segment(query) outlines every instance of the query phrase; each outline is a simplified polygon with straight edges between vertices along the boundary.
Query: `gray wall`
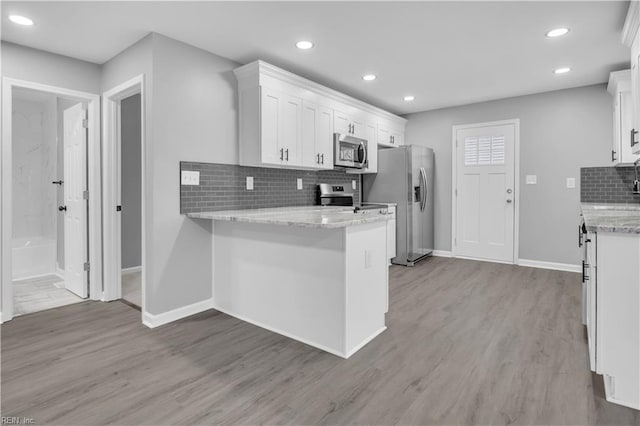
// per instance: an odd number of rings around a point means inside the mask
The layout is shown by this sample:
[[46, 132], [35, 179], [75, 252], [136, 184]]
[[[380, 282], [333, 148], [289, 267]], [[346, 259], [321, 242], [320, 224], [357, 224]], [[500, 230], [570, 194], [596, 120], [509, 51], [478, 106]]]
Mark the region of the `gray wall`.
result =
[[100, 85], [101, 71], [99, 65], [22, 46], [3, 41], [1, 43], [2, 75], [8, 77], [81, 91], [96, 94], [100, 93]]
[[[432, 147], [436, 154], [435, 193], [435, 249], [451, 251], [452, 126], [457, 125], [520, 118], [520, 258], [532, 260], [572, 264], [579, 264], [580, 254], [576, 244], [576, 227], [578, 223], [580, 195], [579, 180], [581, 167], [603, 166], [609, 163], [612, 138], [612, 100], [604, 85], [590, 86], [424, 112], [408, 115], [406, 134], [407, 143]], [[538, 185], [525, 185], [525, 175], [537, 174]], [[564, 183], [567, 177], [576, 177], [576, 189], [567, 189]]]
[[149, 263], [153, 280], [147, 283], [147, 310], [152, 313], [159, 313], [212, 298], [212, 276], [211, 221], [190, 219], [180, 215], [179, 204], [179, 160], [187, 159], [216, 163], [237, 163], [237, 114], [236, 83], [232, 72], [239, 64], [199, 49], [154, 33], [153, 38], [153, 96], [152, 143], [151, 152], [153, 176], [151, 182], [153, 225], [148, 244], [153, 247], [153, 262]]
[[121, 200], [123, 208], [121, 214], [121, 232], [122, 250], [121, 254], [122, 268], [129, 268], [141, 266], [141, 229], [142, 221], [141, 160], [141, 96], [138, 94], [122, 100], [121, 105]]

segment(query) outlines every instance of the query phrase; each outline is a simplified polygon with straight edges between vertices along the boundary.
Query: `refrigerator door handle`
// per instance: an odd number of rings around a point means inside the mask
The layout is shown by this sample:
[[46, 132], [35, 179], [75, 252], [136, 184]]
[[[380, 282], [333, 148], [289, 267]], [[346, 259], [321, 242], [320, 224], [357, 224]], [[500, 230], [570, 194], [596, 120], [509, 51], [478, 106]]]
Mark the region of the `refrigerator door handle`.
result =
[[426, 171], [422, 166], [420, 169], [420, 210], [423, 212], [426, 205], [426, 203], [427, 193], [426, 195], [427, 188]]

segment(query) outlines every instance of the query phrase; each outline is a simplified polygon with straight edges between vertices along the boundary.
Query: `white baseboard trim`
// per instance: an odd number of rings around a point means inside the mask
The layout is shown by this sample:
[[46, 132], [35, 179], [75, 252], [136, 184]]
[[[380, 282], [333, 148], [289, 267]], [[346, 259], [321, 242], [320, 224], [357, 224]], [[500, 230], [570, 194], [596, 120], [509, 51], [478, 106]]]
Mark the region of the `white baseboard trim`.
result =
[[141, 266], [134, 266], [136, 267], [124, 268], [122, 269], [121, 274], [124, 275], [134, 273], [141, 272], [142, 268]]
[[387, 328], [388, 327], [384, 326], [375, 332], [361, 343], [349, 351], [347, 352], [346, 356], [343, 357], [347, 359], [365, 346], [370, 342], [376, 337], [387, 329]]
[[65, 270], [61, 268], [58, 266], [56, 266], [56, 275], [63, 279], [64, 279], [65, 275]]
[[439, 250], [433, 250], [432, 255], [438, 257], [444, 257], [449, 258], [453, 257], [452, 253], [451, 251]]
[[147, 312], [143, 312], [142, 317], [142, 323], [149, 328], [153, 328], [173, 322], [178, 320], [213, 308], [213, 298], [212, 298], [198, 302], [163, 313], [155, 315]]
[[316, 343], [307, 339], [302, 338], [291, 333], [285, 332], [277, 328], [264, 324], [260, 322], [235, 313], [229, 310], [215, 306], [212, 308], [238, 319], [275, 333], [279, 334], [292, 339], [332, 354], [345, 359], [351, 355], [347, 355], [342, 351], [336, 350], [321, 344]]
[[521, 266], [538, 268], [554, 270], [581, 273], [581, 265], [576, 265], [560, 263], [541, 261], [525, 259], [519, 259], [518, 264]]

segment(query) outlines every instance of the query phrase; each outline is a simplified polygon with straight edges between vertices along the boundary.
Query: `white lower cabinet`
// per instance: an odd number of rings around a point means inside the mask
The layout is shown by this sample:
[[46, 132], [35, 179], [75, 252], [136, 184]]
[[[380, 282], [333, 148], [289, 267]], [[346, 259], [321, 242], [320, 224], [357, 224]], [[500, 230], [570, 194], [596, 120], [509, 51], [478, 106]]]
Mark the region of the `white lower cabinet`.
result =
[[592, 370], [604, 376], [605, 394], [608, 401], [634, 408], [640, 410], [640, 236], [634, 234], [603, 232], [588, 234], [584, 268], [585, 281], [587, 285], [587, 326], [589, 345], [589, 356]]

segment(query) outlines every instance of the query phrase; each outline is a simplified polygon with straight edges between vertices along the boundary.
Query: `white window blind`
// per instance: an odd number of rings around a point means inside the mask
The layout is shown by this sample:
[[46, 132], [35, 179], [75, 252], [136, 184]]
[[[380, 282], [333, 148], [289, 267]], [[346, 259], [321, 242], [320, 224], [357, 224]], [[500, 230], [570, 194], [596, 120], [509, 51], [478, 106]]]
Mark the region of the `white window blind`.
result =
[[464, 158], [466, 166], [499, 165], [505, 163], [505, 139], [503, 134], [496, 136], [468, 137], [464, 139]]

